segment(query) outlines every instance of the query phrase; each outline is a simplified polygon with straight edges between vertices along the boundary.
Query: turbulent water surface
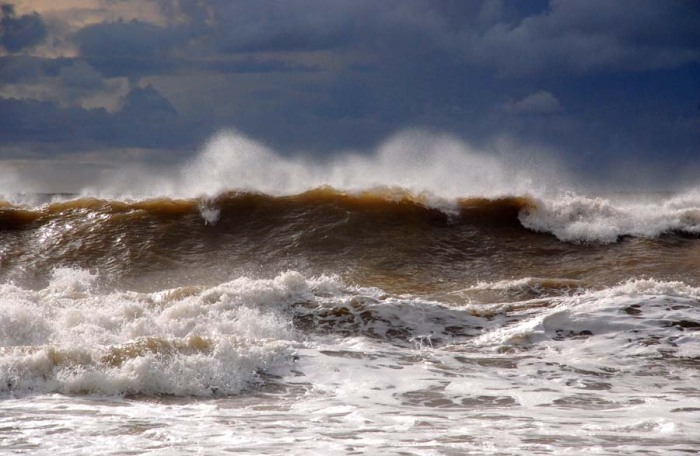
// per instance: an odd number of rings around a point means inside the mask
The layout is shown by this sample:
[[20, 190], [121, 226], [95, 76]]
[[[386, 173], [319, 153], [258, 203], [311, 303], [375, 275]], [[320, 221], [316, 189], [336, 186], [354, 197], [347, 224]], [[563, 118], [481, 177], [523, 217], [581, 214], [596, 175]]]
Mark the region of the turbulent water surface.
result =
[[115, 200], [66, 195], [33, 195], [33, 203], [5, 202], [0, 205], [0, 343], [1, 441], [3, 451], [50, 453], [98, 452], [103, 453], [221, 451], [264, 453], [362, 452], [431, 454], [498, 453], [565, 453], [580, 449], [602, 453], [696, 451], [700, 446], [700, 316], [700, 199], [697, 194], [594, 197], [571, 194], [545, 199], [526, 195], [445, 199], [392, 187], [350, 193], [324, 187], [297, 194], [277, 196], [253, 192], [227, 192], [208, 198]]
[[[661, 454], [698, 452], [700, 443], [700, 191], [640, 194], [526, 191], [518, 185], [505, 192], [444, 190], [437, 177], [427, 191], [416, 190], [393, 178], [383, 187], [360, 182], [359, 189], [311, 184], [306, 190], [275, 191], [261, 181], [243, 190], [182, 194], [111, 197], [95, 189], [78, 194], [8, 195], [0, 207], [0, 451], [39, 454], [175, 454], [239, 452], [253, 454], [467, 454]], [[277, 181], [290, 163], [272, 164], [267, 169]]]

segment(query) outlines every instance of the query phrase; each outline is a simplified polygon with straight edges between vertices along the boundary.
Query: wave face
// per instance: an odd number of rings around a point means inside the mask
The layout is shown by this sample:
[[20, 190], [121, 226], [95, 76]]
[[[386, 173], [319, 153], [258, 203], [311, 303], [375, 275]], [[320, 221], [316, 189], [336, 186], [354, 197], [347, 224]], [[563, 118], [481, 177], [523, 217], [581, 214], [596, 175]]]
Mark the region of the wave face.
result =
[[230, 192], [216, 196], [182, 200], [163, 198], [129, 202], [80, 197], [36, 206], [19, 206], [8, 203], [0, 205], [1, 275], [8, 280], [46, 283], [54, 267], [71, 267], [99, 271], [104, 280], [137, 286], [137, 282], [163, 284], [223, 282], [234, 273], [272, 274], [289, 268], [315, 275], [330, 273], [348, 274], [360, 283], [372, 282], [385, 287], [440, 287], [436, 277], [447, 283], [473, 283], [475, 276], [498, 280], [522, 275], [538, 277], [571, 277], [609, 284], [634, 276], [674, 277], [698, 268], [697, 238], [700, 233], [700, 202], [694, 195], [631, 203], [569, 195], [551, 199], [529, 197], [465, 198], [445, 199], [426, 193], [415, 194], [401, 188], [383, 188], [349, 193], [325, 187], [295, 195], [275, 196], [258, 193]]

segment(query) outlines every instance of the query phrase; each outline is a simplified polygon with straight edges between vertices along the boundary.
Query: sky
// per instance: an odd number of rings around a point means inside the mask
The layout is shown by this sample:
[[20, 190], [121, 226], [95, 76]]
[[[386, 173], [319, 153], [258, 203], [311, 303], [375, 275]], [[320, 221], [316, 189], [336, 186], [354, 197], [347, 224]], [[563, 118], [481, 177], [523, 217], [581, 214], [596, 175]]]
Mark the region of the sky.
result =
[[9, 0], [0, 5], [0, 168], [56, 175], [59, 190], [123, 165], [165, 166], [192, 158], [217, 132], [233, 129], [268, 146], [281, 155], [326, 158], [349, 153], [370, 154], [385, 140], [407, 129], [443, 133], [455, 136], [485, 153], [506, 146], [514, 156], [539, 151], [575, 174], [593, 180], [699, 180], [700, 170], [700, 2], [693, 0], [555, 0], [511, 1], [489, 0], [249, 0]]

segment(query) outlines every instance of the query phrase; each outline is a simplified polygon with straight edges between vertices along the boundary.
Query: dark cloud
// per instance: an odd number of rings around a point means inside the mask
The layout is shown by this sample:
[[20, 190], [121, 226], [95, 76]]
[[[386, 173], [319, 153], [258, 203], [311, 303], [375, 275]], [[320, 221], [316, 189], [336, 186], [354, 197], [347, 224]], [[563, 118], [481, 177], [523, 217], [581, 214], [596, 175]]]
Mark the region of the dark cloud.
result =
[[97, 58], [107, 56], [115, 58], [154, 58], [166, 54], [173, 44], [172, 39], [176, 36], [168, 29], [155, 26], [151, 24], [134, 20], [126, 22], [121, 20], [116, 22], [110, 22], [92, 25], [82, 29], [75, 35], [80, 47], [81, 56], [92, 58]]
[[65, 142], [94, 137], [96, 132], [96, 126], [100, 125], [108, 116], [107, 112], [103, 110], [86, 110], [79, 108], [61, 108], [56, 103], [31, 100], [24, 100], [0, 98], [0, 136], [3, 142]]
[[264, 59], [251, 56], [247, 56], [243, 58], [229, 59], [225, 58], [209, 61], [192, 62], [194, 66], [204, 70], [220, 73], [274, 73], [297, 72], [313, 72], [320, 71], [320, 67], [316, 66], [292, 62], [284, 60], [266, 58]]
[[[284, 152], [301, 150], [321, 154], [351, 148], [369, 148], [405, 127], [425, 127], [461, 135], [479, 147], [502, 137], [555, 151], [573, 167], [589, 173], [616, 161], [643, 160], [681, 164], [699, 160], [698, 105], [700, 98], [700, 5], [693, 1], [607, 0], [543, 0], [520, 2], [497, 0], [354, 0], [194, 1], [156, 0], [164, 15], [158, 26], [142, 20], [111, 20], [67, 32], [50, 22], [48, 31], [78, 46], [77, 58], [32, 58], [28, 49], [41, 43], [36, 25], [33, 41], [25, 39], [22, 54], [0, 57], [0, 81], [7, 85], [46, 85], [63, 95], [55, 99], [76, 107], [69, 109], [47, 101], [11, 100], [12, 88], [6, 88], [0, 101], [0, 145], [38, 139], [72, 148], [77, 141], [93, 145], [168, 148], [182, 152], [204, 142], [218, 128], [236, 127]], [[112, 101], [127, 88], [132, 87], [115, 112], [80, 108], [87, 94], [99, 100], [109, 89]], [[18, 17], [8, 8], [4, 20], [43, 23], [37, 14]]]
[[[263, 52], [361, 51], [382, 57], [419, 56], [437, 52], [460, 58], [469, 63], [495, 69], [505, 75], [537, 74], [543, 71], [578, 72], [620, 69], [638, 71], [679, 66], [700, 60], [700, 7], [696, 2], [640, 0], [607, 1], [603, 0], [584, 0], [517, 2], [490, 0], [467, 2], [449, 0], [437, 1], [406, 0], [377, 2], [362, 0], [349, 1], [295, 0], [269, 2], [212, 0], [191, 4], [185, 12], [190, 18], [186, 35], [198, 37], [218, 52], [252, 53]], [[169, 38], [163, 34], [160, 43], [169, 42]]]
[[176, 29], [158, 27], [148, 23], [133, 20], [128, 22], [123, 21], [100, 23], [86, 27], [77, 32], [75, 37], [80, 49], [80, 55], [103, 74], [108, 77], [128, 76], [137, 79], [145, 75], [168, 73], [176, 69], [182, 65], [171, 57], [171, 53], [174, 48], [182, 44], [186, 37]]
[[132, 119], [138, 122], [170, 122], [178, 116], [177, 112], [170, 102], [150, 85], [143, 88], [136, 87], [130, 91], [124, 99], [119, 111], [119, 115], [127, 119]]
[[[354, 52], [389, 63], [398, 59], [419, 59], [439, 55], [471, 65], [497, 70], [501, 75], [520, 76], [554, 73], [626, 70], [638, 71], [677, 67], [700, 59], [700, 7], [691, 2], [576, 0], [544, 2], [505, 2], [489, 0], [471, 2], [410, 0], [377, 2], [365, 0], [328, 2], [319, 0], [294, 0], [273, 2], [209, 0], [205, 2], [161, 3], [174, 16], [187, 18], [166, 28], [139, 21], [118, 21], [91, 25], [75, 34], [82, 56], [105, 75], [135, 77], [175, 71], [198, 65], [237, 71], [236, 64], [221, 58], [227, 53], [239, 54], [282, 53], [294, 55], [321, 51], [334, 52], [341, 64], [345, 54]], [[246, 72], [246, 65], [237, 64]]]
[[0, 4], [0, 45], [6, 50], [11, 53], [17, 53], [25, 49], [40, 43], [47, 37], [47, 29], [41, 17], [36, 13], [19, 16], [17, 16], [13, 5], [9, 4]]
[[0, 57], [0, 81], [6, 83], [31, 82], [41, 77], [45, 76], [48, 72], [57, 71], [57, 62], [46, 59], [21, 55], [8, 55]]
[[119, 110], [112, 114], [104, 109], [86, 109], [78, 107], [64, 108], [53, 102], [4, 98], [0, 98], [0, 137], [3, 143], [26, 142], [50, 143], [56, 145], [63, 143], [71, 147], [62, 148], [58, 146], [54, 149], [72, 153], [75, 147], [95, 147], [100, 144], [112, 146], [170, 148], [181, 150], [193, 147], [192, 132], [180, 119], [177, 112], [167, 99], [152, 87], [148, 86], [143, 88], [137, 87], [131, 90], [124, 98]]
[[82, 60], [74, 60], [69, 64], [61, 67], [58, 73], [60, 79], [63, 86], [70, 88], [75, 88], [91, 90], [102, 88], [104, 82], [102, 75], [86, 62]]
[[210, 13], [211, 21], [206, 24], [210, 27], [218, 49], [224, 52], [251, 52], [274, 51], [282, 52], [330, 50], [350, 44], [360, 23], [361, 18], [356, 14], [363, 1], [357, 1], [355, 6], [349, 2], [329, 2], [321, 0], [307, 0], [273, 1], [263, 5], [259, 2], [248, 0], [233, 2], [222, 0], [216, 0], [207, 3]]
[[697, 2], [638, 0], [628, 0], [612, 2], [604, 0], [552, 0], [549, 9], [540, 14], [524, 17], [515, 25], [498, 21], [481, 33], [464, 33], [468, 46], [466, 55], [476, 63], [493, 67], [503, 74], [511, 76], [535, 74], [545, 71], [574, 72], [625, 70], [640, 71], [677, 67], [688, 63], [700, 61], [700, 6]]

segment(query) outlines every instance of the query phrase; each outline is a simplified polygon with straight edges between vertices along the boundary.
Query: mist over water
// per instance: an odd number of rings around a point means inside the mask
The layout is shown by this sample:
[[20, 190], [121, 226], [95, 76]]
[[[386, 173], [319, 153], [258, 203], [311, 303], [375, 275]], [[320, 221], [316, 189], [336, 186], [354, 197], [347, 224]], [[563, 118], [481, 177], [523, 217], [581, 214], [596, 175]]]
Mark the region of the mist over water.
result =
[[387, 139], [371, 153], [340, 151], [324, 157], [298, 155], [285, 156], [248, 137], [232, 131], [222, 132], [213, 137], [194, 158], [171, 170], [152, 172], [129, 169], [119, 170], [106, 182], [100, 182], [99, 187], [89, 187], [82, 190], [82, 195], [138, 199], [162, 196], [184, 198], [218, 194], [228, 190], [255, 191], [275, 195], [290, 195], [323, 186], [352, 191], [383, 187], [397, 187], [414, 192], [427, 192], [442, 197], [513, 195], [551, 191], [561, 187], [566, 180], [564, 173], [552, 160], [543, 160], [518, 151], [495, 150], [491, 151], [478, 150], [452, 135], [415, 130], [401, 133]]
[[645, 163], [630, 164], [618, 170], [606, 168], [606, 180], [584, 174], [559, 158], [563, 155], [553, 150], [538, 149], [507, 138], [495, 138], [485, 146], [477, 147], [451, 134], [419, 129], [409, 129], [390, 136], [371, 150], [333, 150], [321, 155], [277, 151], [235, 130], [224, 130], [216, 134], [189, 158], [179, 163], [159, 166], [145, 162], [123, 165], [112, 161], [101, 171], [97, 163], [91, 164], [91, 173], [82, 168], [89, 162], [76, 163], [71, 189], [67, 190], [65, 176], [70, 159], [53, 164], [40, 162], [36, 166], [9, 164], [0, 171], [0, 193], [7, 201], [31, 201], [31, 195], [37, 193], [76, 193], [87, 197], [139, 200], [160, 197], [178, 198], [211, 197], [226, 191], [259, 192], [274, 195], [292, 195], [323, 186], [345, 191], [367, 190], [379, 187], [396, 187], [415, 193], [426, 192], [440, 198], [512, 196], [552, 196], [573, 192], [580, 195], [596, 196], [693, 193], [697, 194], [698, 183], [693, 179], [671, 179], [654, 174]]

